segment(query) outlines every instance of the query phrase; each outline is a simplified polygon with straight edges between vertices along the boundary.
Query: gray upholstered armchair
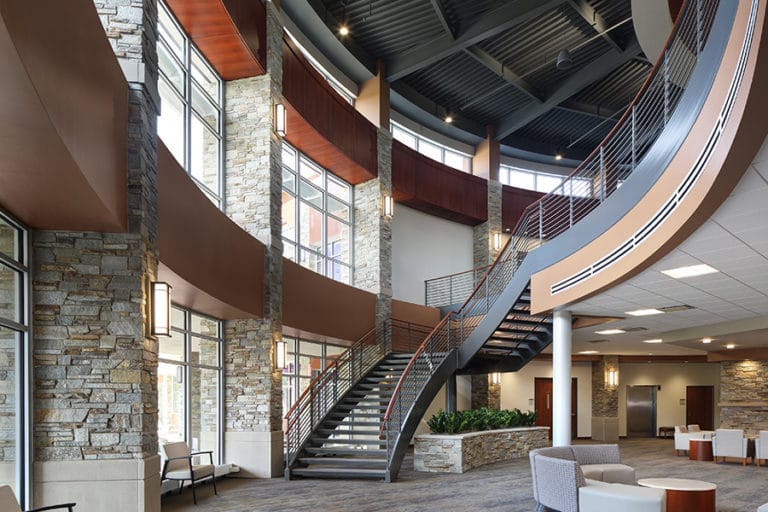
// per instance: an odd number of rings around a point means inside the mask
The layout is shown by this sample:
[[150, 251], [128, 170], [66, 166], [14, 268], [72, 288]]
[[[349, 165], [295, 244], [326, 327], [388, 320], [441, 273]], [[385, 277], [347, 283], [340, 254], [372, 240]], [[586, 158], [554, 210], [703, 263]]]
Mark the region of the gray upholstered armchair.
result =
[[[0, 511], [5, 512], [22, 512], [14, 494], [10, 486], [5, 485], [0, 487]], [[75, 503], [65, 503], [67, 504], [51, 505], [29, 510], [26, 512], [40, 512], [52, 510], [66, 510], [69, 512], [73, 512], [73, 510], [76, 505]]]

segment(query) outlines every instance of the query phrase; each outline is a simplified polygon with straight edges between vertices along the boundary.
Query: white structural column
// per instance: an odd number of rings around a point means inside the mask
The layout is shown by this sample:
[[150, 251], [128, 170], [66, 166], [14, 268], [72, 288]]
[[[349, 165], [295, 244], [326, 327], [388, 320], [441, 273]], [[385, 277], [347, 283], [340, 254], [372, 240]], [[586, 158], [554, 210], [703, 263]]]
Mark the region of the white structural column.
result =
[[552, 412], [553, 446], [565, 446], [571, 444], [571, 360], [572, 338], [572, 316], [570, 311], [555, 311], [553, 317], [553, 408]]

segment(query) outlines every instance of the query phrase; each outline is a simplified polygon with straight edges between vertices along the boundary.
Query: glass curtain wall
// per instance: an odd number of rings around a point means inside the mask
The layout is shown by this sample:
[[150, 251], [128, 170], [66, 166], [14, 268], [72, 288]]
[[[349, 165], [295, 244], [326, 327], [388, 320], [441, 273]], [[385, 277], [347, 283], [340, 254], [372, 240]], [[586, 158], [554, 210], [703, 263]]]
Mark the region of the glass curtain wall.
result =
[[345, 347], [298, 339], [284, 336], [283, 339], [287, 345], [286, 366], [283, 370], [282, 378], [283, 400], [283, 409], [284, 415], [307, 388], [312, 380], [341, 354], [345, 351]]
[[158, 393], [158, 428], [160, 445], [170, 442], [186, 441], [193, 451], [214, 451], [214, 462], [220, 461], [221, 454], [222, 366], [222, 327], [220, 321], [174, 306], [172, 310], [172, 336], [159, 338]]
[[10, 485], [23, 507], [28, 504], [27, 488], [28, 464], [28, 395], [27, 374], [29, 321], [28, 300], [28, 251], [27, 232], [22, 226], [0, 211], [0, 485]]
[[440, 162], [448, 166], [464, 172], [471, 172], [472, 168], [472, 156], [459, 152], [435, 141], [426, 138], [414, 132], [395, 122], [391, 122], [391, 130], [394, 138], [407, 146], [432, 159]]
[[309, 269], [343, 283], [351, 284], [353, 192], [352, 186], [316, 164], [283, 140], [282, 236], [285, 257]]
[[222, 204], [222, 134], [223, 130], [222, 111], [222, 82], [220, 78], [189, 39], [164, 3], [160, 1], [158, 5], [158, 39], [157, 46], [159, 66], [159, 76], [158, 87], [161, 99], [161, 114], [158, 118], [158, 134], [170, 151], [211, 201], [220, 208]]

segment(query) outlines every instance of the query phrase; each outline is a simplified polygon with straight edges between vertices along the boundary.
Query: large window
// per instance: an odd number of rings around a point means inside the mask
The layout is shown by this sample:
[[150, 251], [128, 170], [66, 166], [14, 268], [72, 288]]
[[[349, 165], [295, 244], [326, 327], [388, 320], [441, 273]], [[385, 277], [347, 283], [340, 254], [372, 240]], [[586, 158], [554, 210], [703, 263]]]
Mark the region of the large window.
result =
[[393, 138], [399, 141], [407, 146], [432, 159], [440, 162], [450, 167], [466, 172], [471, 172], [472, 168], [472, 157], [468, 155], [426, 138], [394, 122], [390, 122], [391, 126]]
[[290, 408], [308, 387], [312, 379], [318, 375], [342, 353], [347, 349], [344, 347], [286, 337], [282, 337], [287, 346], [286, 368], [283, 369], [282, 378], [283, 402], [283, 414], [287, 413]]
[[193, 451], [214, 451], [214, 462], [219, 461], [221, 452], [222, 368], [222, 329], [220, 321], [174, 306], [172, 310], [172, 336], [159, 338], [158, 390], [158, 430], [160, 444], [178, 441], [186, 441]]
[[183, 31], [163, 2], [158, 2], [158, 39], [157, 48], [160, 74], [158, 84], [161, 100], [161, 114], [158, 119], [158, 134], [169, 149], [203, 191], [217, 206], [221, 207], [222, 197], [221, 169], [222, 165], [222, 81]]
[[284, 256], [314, 271], [344, 283], [351, 284], [353, 191], [350, 185], [319, 166], [284, 141], [283, 146], [282, 236], [284, 245]]
[[563, 190], [557, 188], [564, 182], [565, 176], [535, 171], [507, 165], [501, 165], [499, 178], [501, 183], [524, 189], [547, 193], [554, 192], [581, 197], [591, 197], [593, 193], [591, 180], [587, 178], [575, 177], [568, 181]]
[[338, 94], [342, 98], [351, 105], [354, 105], [355, 95], [343, 85], [324, 67], [308, 52], [304, 46], [300, 44], [298, 40], [286, 29], [286, 32], [292, 41], [302, 54], [313, 67]]
[[29, 324], [27, 303], [28, 293], [28, 269], [27, 232], [22, 226], [0, 212], [0, 485], [9, 485], [21, 502], [22, 506], [29, 505], [26, 489], [28, 467], [26, 463], [28, 448], [25, 444], [27, 437], [24, 433], [28, 410], [26, 406], [27, 402], [26, 368]]

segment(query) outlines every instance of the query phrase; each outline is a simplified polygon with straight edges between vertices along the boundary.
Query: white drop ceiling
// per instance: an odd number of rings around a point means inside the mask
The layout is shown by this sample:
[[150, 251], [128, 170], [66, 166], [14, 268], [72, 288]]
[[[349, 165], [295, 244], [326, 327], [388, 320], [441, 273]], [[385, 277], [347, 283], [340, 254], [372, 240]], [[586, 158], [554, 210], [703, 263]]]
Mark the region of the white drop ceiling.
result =
[[[768, 143], [764, 142], [760, 151], [732, 193], [711, 218], [684, 242], [654, 265], [633, 278], [570, 308], [575, 315], [620, 316], [627, 318], [596, 327], [574, 330], [573, 353], [596, 349], [602, 354], [637, 355], [704, 355], [706, 351], [723, 350], [728, 342], [735, 344], [737, 349], [745, 348], [768, 347]], [[718, 269], [718, 273], [683, 279], [673, 279], [660, 271], [702, 263]], [[646, 308], [659, 308], [687, 304], [695, 309], [643, 317], [630, 317], [626, 312]], [[597, 329], [643, 327], [647, 330], [607, 336], [596, 334]], [[646, 344], [641, 340], [663, 338], [662, 344]], [[713, 342], [705, 345], [700, 340], [704, 337], [713, 337]], [[609, 340], [601, 343], [589, 343], [595, 340]]]

